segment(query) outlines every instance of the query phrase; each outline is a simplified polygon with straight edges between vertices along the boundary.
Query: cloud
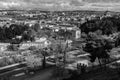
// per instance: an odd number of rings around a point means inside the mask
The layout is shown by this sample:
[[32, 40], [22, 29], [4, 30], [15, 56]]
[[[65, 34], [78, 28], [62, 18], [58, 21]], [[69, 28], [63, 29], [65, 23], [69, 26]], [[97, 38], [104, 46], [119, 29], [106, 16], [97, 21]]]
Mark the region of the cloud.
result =
[[102, 3], [100, 2], [109, 3], [116, 3], [120, 2], [120, 0], [83, 0], [84, 2], [95, 3]]
[[85, 4], [81, 1], [83, 0], [72, 0], [71, 2], [70, 0], [70, 5], [77, 6], [84, 6]]
[[10, 8], [15, 9], [32, 9], [37, 8], [48, 10], [77, 10], [75, 9], [80, 10], [115, 10], [119, 11], [120, 9], [120, 0], [0, 0], [0, 9], [12, 9]]

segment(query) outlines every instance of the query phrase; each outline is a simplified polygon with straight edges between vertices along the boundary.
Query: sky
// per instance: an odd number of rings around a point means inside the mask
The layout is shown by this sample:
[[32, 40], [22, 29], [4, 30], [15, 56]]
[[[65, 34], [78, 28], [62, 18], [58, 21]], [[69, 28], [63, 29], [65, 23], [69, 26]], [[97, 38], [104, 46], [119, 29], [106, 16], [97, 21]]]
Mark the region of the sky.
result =
[[52, 11], [59, 10], [104, 10], [102, 11], [106, 10], [115, 11], [120, 11], [120, 0], [0, 0], [0, 9], [35, 9], [50, 10], [54, 10]]

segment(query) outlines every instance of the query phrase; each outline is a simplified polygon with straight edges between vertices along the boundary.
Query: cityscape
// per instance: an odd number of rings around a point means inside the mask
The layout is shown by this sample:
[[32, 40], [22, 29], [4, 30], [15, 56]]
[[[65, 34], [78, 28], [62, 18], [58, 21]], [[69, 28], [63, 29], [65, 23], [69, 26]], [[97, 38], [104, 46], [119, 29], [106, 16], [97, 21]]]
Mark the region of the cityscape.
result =
[[[90, 2], [88, 0], [70, 0], [71, 2], [71, 7], [67, 7], [62, 8], [59, 6], [52, 8], [51, 7], [47, 8], [45, 7], [45, 3], [50, 5], [53, 4], [59, 4], [61, 2], [55, 0], [45, 0], [43, 4], [39, 5], [40, 4], [39, 0], [34, 0], [29, 0], [24, 3], [23, 4], [24, 0], [13, 2], [8, 4], [8, 0], [5, 1], [3, 6], [2, 0], [0, 2], [1, 6], [0, 13], [0, 80], [120, 80], [120, 12], [118, 8], [119, 6], [116, 0], [116, 3], [111, 1], [107, 4], [113, 3], [113, 7], [114, 6], [118, 5], [117, 9], [116, 7], [112, 8], [106, 7], [102, 10], [101, 8], [94, 8], [92, 7], [86, 8], [73, 7], [73, 4], [80, 5], [85, 4], [84, 7], [88, 4], [93, 4], [92, 1], [98, 5], [95, 0], [90, 0]], [[106, 6], [108, 0], [99, 0], [99, 3], [105, 3], [101, 6]], [[70, 2], [67, 0], [66, 1], [67, 4], [69, 2], [69, 6], [70, 6]], [[30, 3], [30, 1], [33, 1], [33, 4]], [[18, 6], [17, 2], [21, 4]], [[61, 0], [62, 5], [63, 0]], [[88, 3], [85, 2], [88, 1]], [[65, 1], [64, 4], [65, 6]]]

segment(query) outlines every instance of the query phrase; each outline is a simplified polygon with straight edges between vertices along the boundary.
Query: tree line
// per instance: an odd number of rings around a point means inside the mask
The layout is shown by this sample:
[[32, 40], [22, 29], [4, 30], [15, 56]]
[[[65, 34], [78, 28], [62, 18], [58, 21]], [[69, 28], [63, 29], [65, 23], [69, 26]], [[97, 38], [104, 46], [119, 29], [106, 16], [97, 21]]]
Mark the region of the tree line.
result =
[[101, 19], [90, 20], [82, 24], [81, 27], [80, 26], [82, 32], [84, 32], [88, 34], [90, 32], [94, 32], [98, 30], [102, 31], [102, 34], [108, 35], [113, 33], [116, 32], [120, 31], [120, 17], [105, 17]]

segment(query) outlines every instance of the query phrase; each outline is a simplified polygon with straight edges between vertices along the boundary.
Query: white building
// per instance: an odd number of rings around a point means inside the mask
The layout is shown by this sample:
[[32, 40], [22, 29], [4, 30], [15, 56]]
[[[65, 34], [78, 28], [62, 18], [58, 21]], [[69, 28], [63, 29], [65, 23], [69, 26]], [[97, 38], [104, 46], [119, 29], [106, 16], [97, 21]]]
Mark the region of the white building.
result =
[[0, 43], [0, 50], [1, 52], [6, 50], [8, 45], [10, 45], [10, 43]]
[[34, 42], [29, 42], [21, 44], [21, 45], [19, 49], [27, 49], [32, 46], [36, 46], [35, 47], [40, 49], [41, 48], [49, 47], [47, 46], [51, 44], [51, 42], [47, 40], [44, 41], [39, 42], [41, 41]]
[[81, 30], [79, 29], [80, 30], [76, 30], [76, 39], [82, 38], [81, 37]]

